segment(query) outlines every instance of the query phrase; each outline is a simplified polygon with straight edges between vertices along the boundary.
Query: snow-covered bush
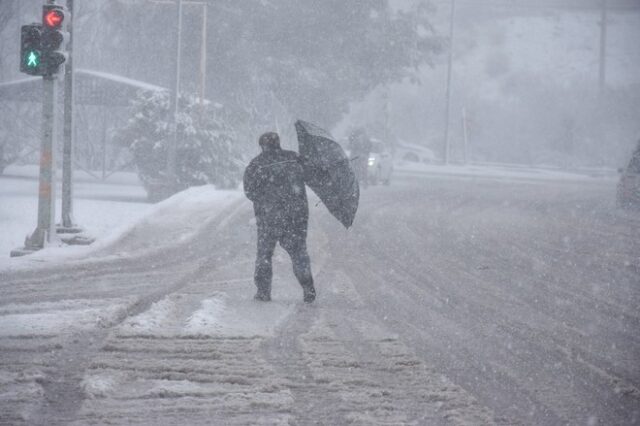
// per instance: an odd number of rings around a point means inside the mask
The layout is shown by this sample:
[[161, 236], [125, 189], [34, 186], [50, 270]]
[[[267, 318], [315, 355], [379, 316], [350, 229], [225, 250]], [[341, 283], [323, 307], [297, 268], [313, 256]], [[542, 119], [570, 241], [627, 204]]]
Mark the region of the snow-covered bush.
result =
[[181, 95], [179, 101], [179, 112], [177, 118], [177, 145], [176, 150], [175, 181], [171, 182], [167, 175], [167, 145], [173, 142], [171, 115], [169, 111], [170, 98], [167, 92], [140, 92], [131, 105], [131, 116], [126, 126], [117, 132], [116, 140], [131, 150], [140, 178], [147, 190], [150, 199], [158, 200], [191, 186], [211, 183], [221, 188], [235, 187], [239, 181], [242, 169], [240, 153], [236, 146], [235, 132], [228, 126], [223, 106], [205, 101], [203, 106], [194, 95]]

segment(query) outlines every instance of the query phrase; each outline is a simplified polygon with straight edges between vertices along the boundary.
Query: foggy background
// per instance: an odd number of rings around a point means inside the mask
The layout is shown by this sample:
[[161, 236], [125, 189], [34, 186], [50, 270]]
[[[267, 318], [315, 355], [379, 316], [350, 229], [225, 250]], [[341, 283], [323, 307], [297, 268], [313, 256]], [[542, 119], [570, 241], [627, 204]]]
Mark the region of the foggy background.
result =
[[[310, 120], [331, 129], [338, 139], [356, 127], [365, 127], [370, 135], [393, 145], [402, 142], [430, 148], [438, 159], [443, 159], [451, 3], [447, 1], [377, 0], [362, 2], [281, 0], [243, 1], [215, 0], [207, 6], [205, 97], [224, 108], [226, 120], [236, 133], [236, 144], [246, 158], [256, 153], [256, 137], [265, 130], [276, 129], [283, 133], [285, 145], [295, 147], [292, 122], [298, 118]], [[640, 133], [640, 2], [636, 0], [608, 0], [605, 57], [601, 55], [601, 0], [457, 0], [454, 27], [450, 121], [451, 162], [499, 162], [562, 167], [619, 167], [624, 164]], [[108, 73], [171, 89], [174, 76], [176, 12], [173, 4], [147, 0], [75, 0], [75, 68]], [[79, 105], [77, 111], [76, 155], [87, 170], [126, 164], [126, 150], [116, 143], [117, 132], [128, 119], [127, 99], [119, 106]], [[0, 142], [11, 161], [34, 162], [40, 134], [39, 103], [0, 98]], [[19, 25], [40, 20], [41, 0], [0, 0], [0, 84], [26, 78], [19, 73]], [[184, 3], [180, 90], [195, 95], [201, 90], [203, 5]], [[604, 61], [604, 86], [600, 81], [600, 61]], [[467, 132], [466, 150], [463, 125]]]

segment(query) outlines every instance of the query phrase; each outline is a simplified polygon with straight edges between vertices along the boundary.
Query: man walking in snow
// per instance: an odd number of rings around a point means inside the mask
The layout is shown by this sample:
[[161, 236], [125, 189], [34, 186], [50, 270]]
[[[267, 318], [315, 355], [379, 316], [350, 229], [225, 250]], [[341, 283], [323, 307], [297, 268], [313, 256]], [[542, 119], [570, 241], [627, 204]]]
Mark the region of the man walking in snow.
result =
[[308, 217], [308, 206], [305, 187], [304, 171], [298, 153], [281, 149], [278, 133], [268, 132], [259, 137], [259, 142], [262, 152], [249, 163], [244, 174], [244, 190], [247, 198], [253, 202], [257, 225], [257, 254], [254, 278], [257, 289], [255, 299], [261, 301], [271, 301], [272, 258], [277, 242], [285, 249], [291, 258], [295, 275], [303, 289], [303, 301], [309, 303], [313, 302], [316, 296], [306, 244]]

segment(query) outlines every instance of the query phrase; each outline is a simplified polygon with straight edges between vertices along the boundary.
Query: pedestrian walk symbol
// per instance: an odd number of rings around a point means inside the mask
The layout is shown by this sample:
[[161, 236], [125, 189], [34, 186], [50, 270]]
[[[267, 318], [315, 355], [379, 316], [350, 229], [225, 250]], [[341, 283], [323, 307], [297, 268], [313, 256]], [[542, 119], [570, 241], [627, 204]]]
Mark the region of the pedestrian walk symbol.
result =
[[39, 58], [36, 52], [34, 51], [30, 51], [27, 58], [27, 67], [36, 68], [39, 64]]

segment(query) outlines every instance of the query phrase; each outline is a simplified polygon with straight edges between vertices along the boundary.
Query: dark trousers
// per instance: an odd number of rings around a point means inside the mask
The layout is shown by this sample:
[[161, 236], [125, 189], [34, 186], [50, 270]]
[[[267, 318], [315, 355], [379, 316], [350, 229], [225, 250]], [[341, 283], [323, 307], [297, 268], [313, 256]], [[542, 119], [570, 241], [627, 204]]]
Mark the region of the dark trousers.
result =
[[306, 227], [293, 227], [289, 229], [283, 229], [279, 227], [264, 226], [258, 226], [257, 255], [255, 269], [254, 280], [259, 292], [267, 294], [271, 293], [272, 271], [272, 257], [277, 243], [279, 242], [281, 246], [289, 255], [292, 261], [293, 267], [293, 271], [296, 277], [303, 289], [313, 287], [313, 280], [311, 272], [310, 261], [306, 244]]

